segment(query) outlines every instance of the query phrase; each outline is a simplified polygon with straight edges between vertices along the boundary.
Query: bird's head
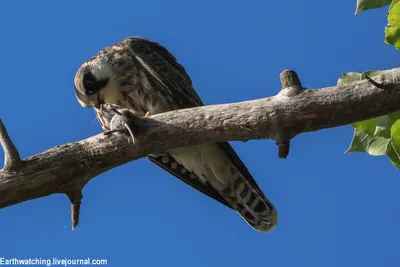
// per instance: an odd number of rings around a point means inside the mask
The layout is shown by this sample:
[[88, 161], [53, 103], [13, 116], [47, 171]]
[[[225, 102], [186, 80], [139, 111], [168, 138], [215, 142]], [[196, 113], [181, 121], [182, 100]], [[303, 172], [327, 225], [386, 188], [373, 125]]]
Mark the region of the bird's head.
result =
[[105, 58], [98, 54], [83, 64], [78, 70], [75, 76], [74, 82], [75, 88], [75, 94], [81, 106], [85, 107], [89, 107], [93, 106], [98, 109], [102, 103], [103, 104], [105, 100], [106, 95], [108, 91], [113, 90], [112, 86], [114, 73], [112, 66]]

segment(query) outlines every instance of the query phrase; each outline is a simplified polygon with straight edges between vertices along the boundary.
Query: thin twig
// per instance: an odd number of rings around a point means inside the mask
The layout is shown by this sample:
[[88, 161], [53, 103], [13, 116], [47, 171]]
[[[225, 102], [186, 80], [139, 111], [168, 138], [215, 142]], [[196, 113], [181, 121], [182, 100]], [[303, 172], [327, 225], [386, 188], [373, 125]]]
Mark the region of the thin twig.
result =
[[369, 81], [372, 84], [377, 87], [381, 89], [386, 89], [385, 85], [383, 83], [379, 83], [375, 81], [370, 77], [368, 75], [364, 75], [365, 79]]

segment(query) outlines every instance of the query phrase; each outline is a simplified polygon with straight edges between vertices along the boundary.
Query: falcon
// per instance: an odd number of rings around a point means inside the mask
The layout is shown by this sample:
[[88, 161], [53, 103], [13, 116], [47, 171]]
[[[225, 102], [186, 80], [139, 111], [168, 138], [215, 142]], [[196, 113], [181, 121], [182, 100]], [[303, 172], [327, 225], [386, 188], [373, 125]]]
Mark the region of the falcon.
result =
[[[161, 113], [178, 109], [195, 107], [204, 105], [199, 96], [193, 88], [191, 79], [185, 69], [165, 47], [155, 42], [139, 37], [129, 37], [101, 50], [78, 69], [74, 81], [76, 98], [82, 107], [94, 107], [97, 117], [104, 130], [110, 130], [110, 119], [114, 114], [111, 107], [128, 110], [140, 117], [145, 115]], [[218, 142], [171, 149], [161, 154], [151, 154], [147, 158], [176, 177], [204, 194], [237, 211], [240, 215], [253, 229], [264, 232], [272, 230], [277, 223], [277, 212], [272, 203], [267, 199], [246, 167], [228, 142]]]

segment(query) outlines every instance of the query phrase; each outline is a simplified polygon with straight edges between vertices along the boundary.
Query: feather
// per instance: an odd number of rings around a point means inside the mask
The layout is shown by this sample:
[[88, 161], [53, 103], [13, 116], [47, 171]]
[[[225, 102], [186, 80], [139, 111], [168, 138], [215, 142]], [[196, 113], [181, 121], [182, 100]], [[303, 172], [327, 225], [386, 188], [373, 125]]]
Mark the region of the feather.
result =
[[[132, 111], [143, 113], [149, 111], [153, 114], [170, 111], [175, 109], [190, 108], [204, 105], [199, 96], [193, 88], [191, 79], [184, 68], [166, 48], [155, 42], [137, 37], [129, 37], [99, 52], [100, 61], [93, 57], [86, 65], [99, 77], [108, 81], [107, 89], [109, 102], [104, 104], [117, 104]], [[184, 182], [206, 195], [235, 210], [255, 229], [261, 231], [270, 231], [277, 222], [277, 212], [273, 205], [265, 196], [244, 164], [228, 142], [219, 142], [216, 146], [207, 144], [168, 151], [164, 154], [151, 154], [148, 159]], [[107, 124], [112, 116], [105, 111], [95, 110], [103, 129], [108, 129]], [[76, 77], [77, 89], [81, 93], [85, 91], [81, 86], [82, 82]], [[93, 99], [86, 95], [77, 95], [84, 102]], [[107, 77], [110, 71], [110, 65], [114, 68], [112, 77]], [[98, 95], [107, 95], [104, 88]], [[109, 61], [104, 63], [104, 58]], [[81, 73], [77, 77], [82, 77]]]

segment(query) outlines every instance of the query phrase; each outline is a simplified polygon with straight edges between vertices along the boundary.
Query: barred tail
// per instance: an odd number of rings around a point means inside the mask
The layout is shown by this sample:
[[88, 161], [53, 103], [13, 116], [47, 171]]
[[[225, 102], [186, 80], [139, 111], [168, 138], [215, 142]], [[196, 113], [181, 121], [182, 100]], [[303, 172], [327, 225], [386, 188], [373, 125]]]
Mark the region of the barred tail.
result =
[[273, 229], [277, 222], [278, 216], [275, 208], [269, 200], [253, 185], [246, 179], [239, 172], [235, 171], [234, 180], [230, 183], [228, 187], [223, 190], [223, 194], [225, 199], [241, 216], [251, 227], [258, 231], [267, 232]]

